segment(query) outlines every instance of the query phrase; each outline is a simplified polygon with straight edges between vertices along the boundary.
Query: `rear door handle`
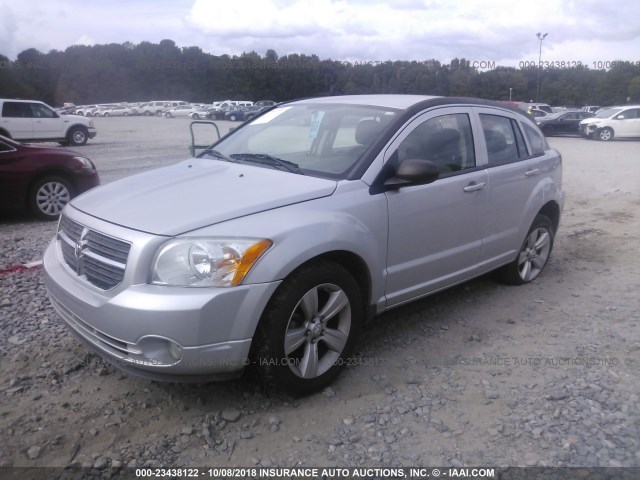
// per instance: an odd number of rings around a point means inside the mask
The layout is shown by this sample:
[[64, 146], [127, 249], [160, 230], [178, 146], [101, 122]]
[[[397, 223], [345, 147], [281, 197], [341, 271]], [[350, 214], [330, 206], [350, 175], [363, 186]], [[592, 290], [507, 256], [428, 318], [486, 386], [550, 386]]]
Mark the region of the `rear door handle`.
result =
[[468, 184], [469, 185], [463, 188], [464, 192], [472, 192], [484, 189], [486, 184], [484, 182], [480, 183], [473, 181]]
[[534, 176], [540, 173], [539, 169], [530, 169], [526, 171], [524, 175], [528, 177], [530, 176]]

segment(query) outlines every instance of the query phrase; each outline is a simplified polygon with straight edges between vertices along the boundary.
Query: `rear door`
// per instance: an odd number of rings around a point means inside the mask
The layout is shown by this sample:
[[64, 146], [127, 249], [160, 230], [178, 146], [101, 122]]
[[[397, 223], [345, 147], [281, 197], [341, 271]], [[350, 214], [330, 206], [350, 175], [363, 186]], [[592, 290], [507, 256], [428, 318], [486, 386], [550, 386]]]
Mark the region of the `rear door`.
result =
[[[519, 121], [519, 116], [506, 111], [475, 107], [478, 114], [482, 131], [480, 141], [486, 145], [488, 181], [488, 195], [487, 214], [482, 224], [482, 269], [487, 271], [513, 260], [520, 247], [534, 215], [543, 203], [543, 199], [534, 197], [537, 188], [556, 158], [546, 159], [546, 144], [541, 132], [525, 121]], [[543, 192], [536, 192], [540, 197]]]
[[476, 164], [477, 155], [471, 128], [469, 109], [450, 107], [426, 112], [410, 122], [388, 148], [385, 154], [385, 162], [397, 162], [411, 158], [427, 159], [437, 164], [441, 177], [431, 184], [406, 187], [386, 192], [388, 207], [389, 228], [386, 296], [388, 306], [402, 303], [471, 277], [477, 270], [481, 245], [482, 219], [486, 208], [487, 196], [486, 188], [487, 172]]

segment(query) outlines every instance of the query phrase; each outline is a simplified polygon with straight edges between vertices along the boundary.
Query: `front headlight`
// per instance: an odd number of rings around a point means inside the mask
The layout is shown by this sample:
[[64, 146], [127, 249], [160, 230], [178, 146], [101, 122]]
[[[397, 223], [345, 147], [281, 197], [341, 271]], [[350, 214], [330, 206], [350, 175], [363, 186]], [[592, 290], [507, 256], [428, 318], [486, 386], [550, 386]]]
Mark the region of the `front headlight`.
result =
[[92, 161], [87, 158], [79, 156], [76, 156], [72, 158], [80, 165], [80, 168], [88, 170], [95, 170], [95, 167]]
[[184, 238], [170, 241], [161, 248], [155, 257], [151, 273], [151, 283], [159, 285], [194, 287], [225, 287], [239, 285], [252, 267], [267, 249], [272, 245], [272, 241], [267, 239], [244, 239], [220, 238], [212, 239]]

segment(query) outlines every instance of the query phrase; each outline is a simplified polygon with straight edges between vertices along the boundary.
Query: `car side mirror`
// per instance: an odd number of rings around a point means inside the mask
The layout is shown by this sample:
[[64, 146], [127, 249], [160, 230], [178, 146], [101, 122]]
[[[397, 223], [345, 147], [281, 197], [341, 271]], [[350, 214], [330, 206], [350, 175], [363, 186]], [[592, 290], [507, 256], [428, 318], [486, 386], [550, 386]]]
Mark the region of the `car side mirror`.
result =
[[383, 184], [389, 189], [400, 188], [404, 186], [428, 184], [434, 182], [439, 176], [439, 170], [435, 163], [429, 160], [419, 159], [413, 159], [409, 158], [402, 161], [397, 167], [394, 175], [387, 179]]
[[620, 116], [619, 114], [616, 118], [616, 119], [621, 120], [622, 120], [626, 117], [622, 114]]

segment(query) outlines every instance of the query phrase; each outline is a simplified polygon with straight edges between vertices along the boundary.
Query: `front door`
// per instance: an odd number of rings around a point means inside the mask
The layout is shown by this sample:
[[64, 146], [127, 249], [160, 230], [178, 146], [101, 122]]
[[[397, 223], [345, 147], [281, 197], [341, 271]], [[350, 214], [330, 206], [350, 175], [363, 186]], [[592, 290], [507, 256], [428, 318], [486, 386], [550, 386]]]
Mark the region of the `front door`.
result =
[[486, 192], [487, 174], [485, 170], [476, 166], [476, 152], [471, 129], [471, 119], [468, 113], [456, 108], [442, 108], [424, 114], [413, 120], [392, 143], [385, 154], [385, 161], [397, 162], [410, 158], [432, 160], [438, 167], [441, 176], [435, 182], [425, 185], [410, 186], [386, 192], [388, 207], [389, 227], [386, 296], [388, 306], [402, 303], [471, 277], [476, 273], [481, 247], [481, 226], [487, 200]]

